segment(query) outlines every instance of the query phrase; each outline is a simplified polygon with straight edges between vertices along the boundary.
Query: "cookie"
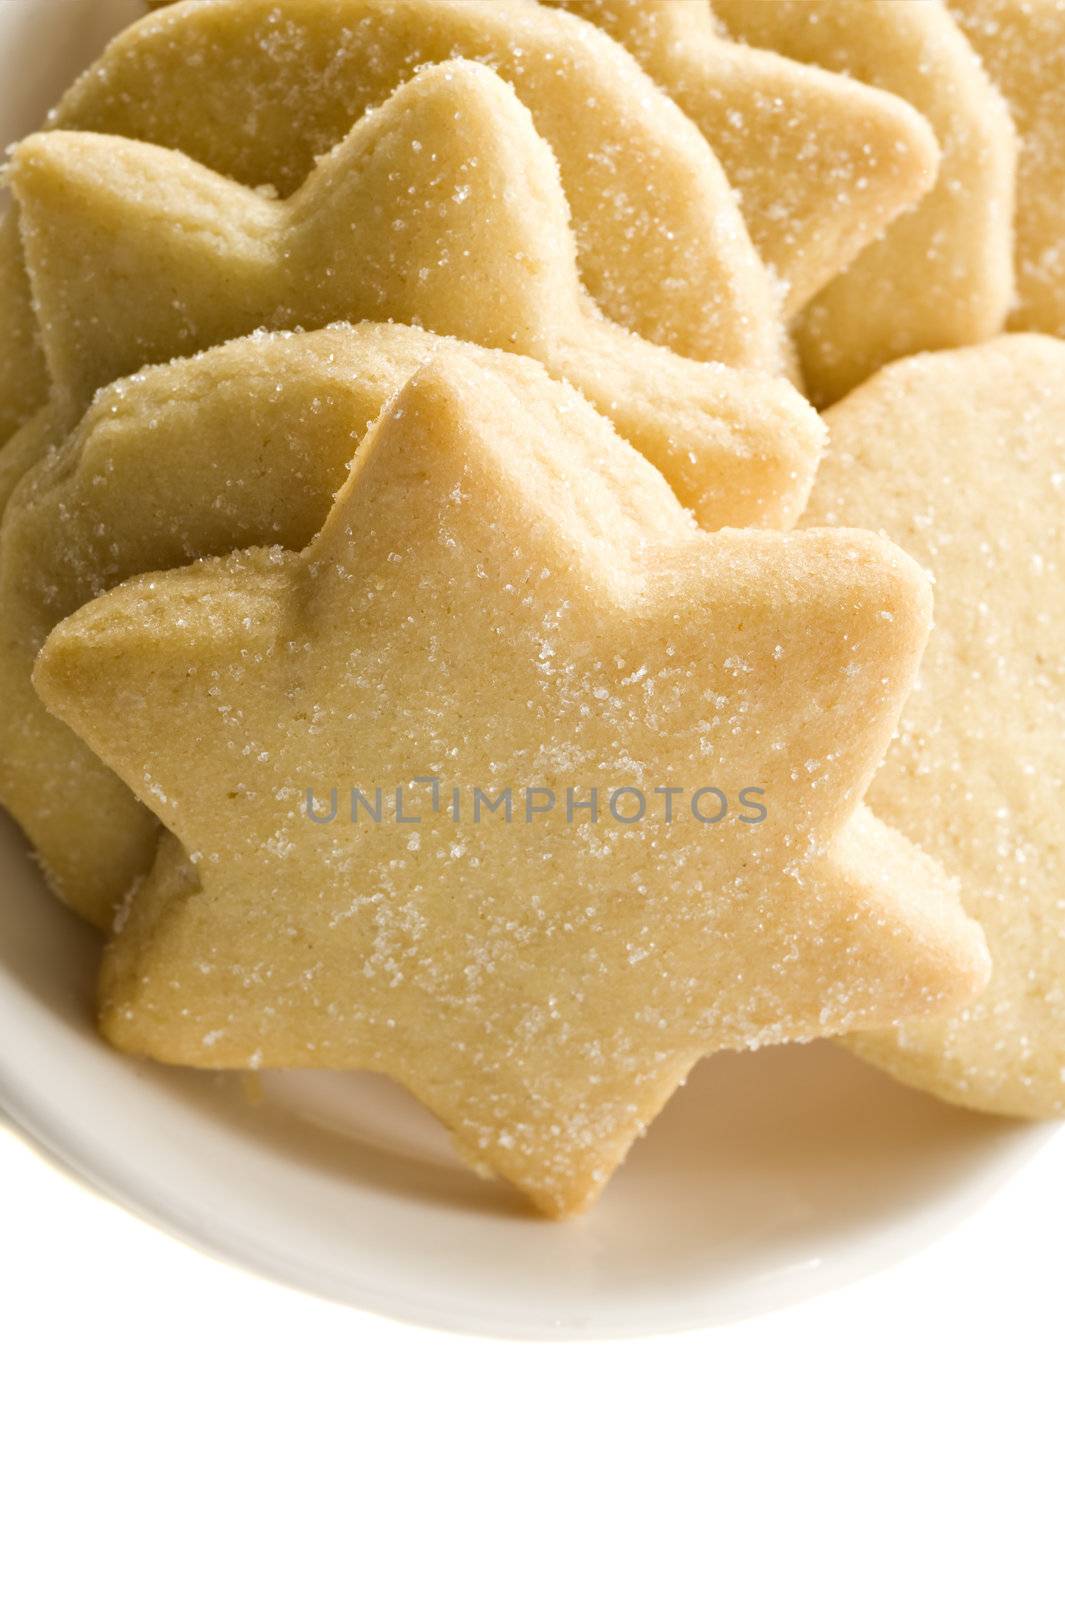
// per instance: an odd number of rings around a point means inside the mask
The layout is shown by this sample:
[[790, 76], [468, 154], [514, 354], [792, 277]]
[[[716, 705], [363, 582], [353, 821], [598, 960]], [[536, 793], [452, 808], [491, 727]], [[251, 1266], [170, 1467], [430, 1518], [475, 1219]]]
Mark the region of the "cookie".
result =
[[[104, 927], [132, 879], [150, 856], [155, 825], [118, 782], [42, 708], [29, 687], [33, 659], [52, 625], [102, 589], [138, 572], [261, 541], [264, 536], [299, 549], [319, 526], [362, 433], [393, 392], [441, 341], [420, 330], [385, 324], [308, 335], [256, 336], [141, 375], [103, 392], [67, 443], [22, 484], [3, 526], [0, 548], [0, 798], [22, 824], [63, 899]], [[738, 450], [759, 451], [757, 430], [770, 420], [780, 390], [792, 398], [780, 381], [746, 375], [729, 428]]]
[[530, 363], [497, 356], [497, 371], [452, 352], [420, 368], [370, 432], [322, 530], [303, 554], [266, 548], [124, 583], [58, 625], [34, 673], [38, 692], [172, 830], [104, 960], [101, 1027], [120, 1049], [203, 1067], [307, 1066], [372, 1069], [402, 1081], [446, 1123], [470, 1159], [517, 1184], [545, 1213], [563, 1216], [587, 1205], [701, 1053], [832, 1031], [964, 1000], [986, 976], [983, 944], [926, 858], [860, 809], [860, 798], [889, 739], [929, 629], [929, 587], [914, 564], [887, 542], [863, 533], [724, 533], [707, 540], [661, 479], [585, 402]]
[[[106, 928], [134, 876], [145, 869], [154, 848], [155, 821], [65, 727], [46, 714], [29, 684], [34, 658], [53, 625], [122, 578], [268, 540], [299, 550], [319, 528], [364, 431], [397, 389], [447, 341], [420, 329], [382, 323], [303, 334], [256, 335], [138, 375], [102, 391], [73, 434], [19, 484], [0, 536], [0, 800], [22, 824], [59, 895], [88, 919]], [[794, 403], [794, 393], [780, 380], [724, 372], [736, 389], [732, 408], [706, 420], [706, 435], [722, 427], [744, 469], [763, 452], [775, 412]], [[731, 475], [727, 449], [718, 463], [723, 484]], [[16, 439], [0, 455], [0, 489], [6, 459], [15, 449]]]
[[[582, 282], [611, 319], [692, 358], [778, 371], [784, 342], [774, 287], [750, 240], [724, 172], [697, 130], [612, 39], [573, 16], [502, 0], [254, 0], [202, 0], [163, 8], [126, 29], [63, 98], [49, 126], [122, 135], [178, 149], [218, 172], [252, 186], [271, 185], [287, 197], [305, 180], [316, 159], [346, 137], [355, 121], [407, 81], [419, 66], [460, 57], [485, 62], [512, 84], [555, 152], [574, 221]], [[32, 309], [13, 257], [11, 226], [0, 230], [0, 383], [0, 416], [26, 418], [46, 400], [45, 373], [30, 360]]]
[[1007, 100], [1020, 137], [1016, 229], [1017, 302], [1009, 320], [1009, 327], [1065, 336], [1065, 109], [1062, 86], [1065, 81], [1065, 8], [1056, 0], [950, 0], [950, 9], [979, 54], [989, 74]]
[[0, 799], [25, 830], [57, 894], [82, 915], [106, 929], [135, 877], [148, 871], [159, 832], [155, 819], [67, 727], [46, 713], [30, 683], [34, 660], [52, 627], [82, 604], [127, 577], [268, 540], [299, 550], [318, 532], [367, 427], [412, 373], [448, 341], [418, 329], [374, 324], [303, 334], [258, 335], [122, 380], [102, 392], [70, 438], [22, 481], [10, 504], [0, 539]]
[[853, 1049], [914, 1085], [980, 1110], [1030, 1116], [1065, 1114], [1065, 670], [1060, 643], [1065, 632], [1065, 344], [1039, 335], [1013, 335], [967, 351], [922, 356], [888, 368], [828, 413], [832, 442], [810, 506], [811, 522], [849, 524], [857, 517], [883, 530], [936, 577], [936, 625], [917, 687], [904, 712], [901, 730], [869, 792], [877, 813], [935, 853], [958, 882], [966, 908], [987, 930], [994, 965], [990, 987], [956, 1017], [919, 1021], [853, 1039]]
[[907, 102], [837, 73], [831, 73], [728, 40], [705, 0], [550, 0], [602, 27], [626, 47], [701, 130], [721, 162], [740, 200], [753, 242], [782, 285], [786, 313], [793, 315], [855, 259], [897, 215], [913, 207], [935, 182], [939, 152], [928, 124]]
[[8, 208], [0, 218], [0, 447], [48, 401], [47, 375], [37, 341], [37, 331], [21, 255], [16, 218]]
[[980, 342], [1000, 332], [1013, 299], [1012, 224], [1016, 138], [1007, 109], [945, 5], [922, 0], [766, 0], [715, 0], [715, 10], [738, 38], [856, 78], [909, 100], [931, 123], [942, 155], [937, 184], [914, 211], [892, 223], [882, 239], [868, 247], [854, 264], [810, 303], [797, 321], [795, 333], [810, 394], [819, 405], [834, 401], [886, 363], [915, 352]]
[[177, 152], [112, 136], [78, 133], [36, 134], [14, 150], [9, 169], [46, 357], [56, 388], [78, 410], [100, 386], [143, 365], [201, 349], [264, 326], [314, 328], [342, 319], [398, 320], [540, 359], [553, 374], [576, 384], [665, 475], [705, 527], [750, 523], [791, 526], [805, 502], [820, 451], [822, 424], [783, 378], [755, 393], [734, 369], [687, 359], [608, 322], [581, 287], [567, 208], [553, 156], [512, 89], [485, 66], [461, 62], [428, 68], [361, 121], [288, 201], [278, 201], [220, 176]]
[[50, 405], [43, 408], [17, 430], [0, 449], [0, 530], [4, 511], [17, 485], [41, 460], [48, 450], [62, 438], [64, 432], [62, 408]]

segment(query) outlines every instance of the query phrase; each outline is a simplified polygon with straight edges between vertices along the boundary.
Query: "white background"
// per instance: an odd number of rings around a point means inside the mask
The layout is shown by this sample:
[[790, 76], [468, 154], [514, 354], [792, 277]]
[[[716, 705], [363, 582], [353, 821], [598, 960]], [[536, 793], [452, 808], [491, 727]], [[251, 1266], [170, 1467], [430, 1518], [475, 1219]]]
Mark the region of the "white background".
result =
[[485, 1341], [406, 1327], [303, 1297], [204, 1258], [86, 1192], [0, 1128], [0, 1371], [0, 1585], [13, 1600], [131, 1600], [364, 1597], [622, 1597], [820, 1600], [1060, 1600], [1065, 1591], [1065, 1250], [1065, 1137], [1050, 1142], [1006, 1189], [945, 1241], [883, 1275], [777, 1316], [700, 1333], [611, 1344], [541, 1345]]
[[[720, 1330], [629, 1343], [538, 1346], [486, 1341], [409, 1328], [311, 1300], [200, 1257], [75, 1185], [0, 1127], [0, 1590], [11, 1600], [223, 1600], [465, 1596], [769, 1600], [1061, 1600], [1065, 1593], [1065, 1136], [1044, 1147], [1007, 1189], [947, 1239], [888, 1273], [797, 1309]], [[110, 30], [125, 0], [98, 0], [83, 8], [87, 55]], [[25, 113], [46, 93], [43, 58], [26, 57]], [[6, 10], [42, 13], [30, 0], [0, 0]]]

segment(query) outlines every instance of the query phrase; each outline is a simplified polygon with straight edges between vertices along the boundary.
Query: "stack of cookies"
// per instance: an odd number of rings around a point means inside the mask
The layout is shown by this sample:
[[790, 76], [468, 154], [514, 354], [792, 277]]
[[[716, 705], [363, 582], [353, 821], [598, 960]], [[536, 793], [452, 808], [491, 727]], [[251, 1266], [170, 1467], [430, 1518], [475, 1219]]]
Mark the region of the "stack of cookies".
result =
[[1065, 673], [1062, 665], [1065, 535], [1065, 4], [1054, 0], [179, 0], [124, 32], [7, 161], [13, 204], [0, 233], [0, 793], [55, 893], [103, 932], [99, 1026], [116, 1048], [183, 1067], [372, 1069], [403, 1083], [448, 1126], [462, 1155], [557, 1217], [586, 1207], [702, 1055], [829, 1036], [900, 1078], [975, 1109], [1033, 1117], [1065, 1113]]

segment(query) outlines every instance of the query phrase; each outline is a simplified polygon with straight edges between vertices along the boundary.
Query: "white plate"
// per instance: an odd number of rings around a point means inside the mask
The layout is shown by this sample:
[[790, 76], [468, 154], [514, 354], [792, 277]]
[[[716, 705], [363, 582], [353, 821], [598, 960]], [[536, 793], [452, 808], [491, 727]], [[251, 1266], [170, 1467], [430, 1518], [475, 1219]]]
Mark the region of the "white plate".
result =
[[535, 1219], [503, 1185], [487, 1184], [457, 1164], [435, 1122], [391, 1084], [370, 1077], [315, 1073], [262, 1073], [265, 1095], [257, 1105], [232, 1077], [145, 1066], [114, 1055], [93, 1036], [90, 1005], [97, 940], [46, 896], [12, 826], [0, 825], [0, 893], [6, 916], [0, 938], [0, 1100], [15, 1120], [69, 1166], [133, 1209], [217, 1254], [306, 1289], [394, 1316], [454, 1329], [528, 1337], [587, 1337], [673, 1330], [734, 1318], [785, 1304], [895, 1260], [944, 1229], [1024, 1159], [1041, 1133], [971, 1116], [914, 1094], [826, 1044], [717, 1059], [698, 1068], [588, 1217], [563, 1225]]
[[[316, 1073], [263, 1073], [257, 1104], [233, 1078], [147, 1066], [118, 1057], [93, 1036], [90, 1003], [97, 941], [47, 896], [14, 828], [0, 826], [0, 1102], [18, 1124], [58, 1159], [125, 1205], [217, 1255], [308, 1290], [393, 1316], [464, 1331], [523, 1337], [599, 1337], [683, 1329], [779, 1307], [898, 1259], [943, 1230], [1023, 1161], [1046, 1133], [980, 1119], [910, 1093], [829, 1045], [786, 1048], [705, 1063], [656, 1124], [590, 1216], [562, 1226], [537, 1220], [503, 1186], [483, 1183], [452, 1159], [446, 1137], [420, 1108], [383, 1080]], [[0, 0], [0, 134], [5, 142], [38, 123], [43, 110], [113, 27], [139, 12], [128, 0]]]

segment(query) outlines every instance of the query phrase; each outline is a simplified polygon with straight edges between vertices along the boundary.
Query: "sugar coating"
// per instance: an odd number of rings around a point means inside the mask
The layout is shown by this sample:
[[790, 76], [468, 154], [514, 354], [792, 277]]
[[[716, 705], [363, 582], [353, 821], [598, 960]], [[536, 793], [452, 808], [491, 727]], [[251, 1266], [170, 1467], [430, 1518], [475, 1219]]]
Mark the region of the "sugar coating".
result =
[[[511, 1179], [545, 1212], [563, 1216], [587, 1204], [698, 1057], [708, 1050], [821, 1034], [965, 1002], [986, 978], [984, 944], [927, 858], [859, 806], [890, 737], [928, 632], [929, 590], [917, 567], [890, 543], [864, 533], [701, 532], [662, 480], [587, 403], [530, 364], [498, 358], [498, 372], [451, 350], [418, 371], [367, 436], [323, 530], [303, 554], [266, 548], [130, 581], [87, 605], [52, 633], [35, 669], [38, 691], [172, 830], [107, 953], [101, 984], [101, 1027], [119, 1048], [204, 1067], [307, 1066], [374, 1069], [402, 1081], [443, 1119], [476, 1165]], [[638, 827], [563, 817], [458, 824], [426, 804], [425, 774], [452, 786], [542, 785], [586, 794], [592, 784], [764, 786], [770, 811], [764, 826], [667, 824], [657, 812]], [[304, 793], [398, 785], [420, 809], [417, 827], [311, 823]]]
[[16, 220], [13, 210], [7, 209], [0, 217], [0, 448], [47, 398], [47, 377], [37, 339], [37, 331], [21, 256]]
[[[30, 683], [34, 660], [52, 627], [81, 605], [126, 578], [266, 541], [299, 550], [319, 531], [365, 431], [409, 376], [448, 341], [427, 332], [395, 325], [368, 324], [309, 333], [259, 333], [187, 359], [141, 372], [102, 391], [78, 427], [21, 481], [7, 511], [0, 547], [0, 797], [25, 830], [57, 893], [82, 915], [106, 930], [135, 877], [149, 869], [159, 836], [156, 819], [65, 725], [46, 713]], [[489, 365], [494, 357], [463, 347]]]
[[0, 449], [0, 528], [4, 512], [19, 482], [40, 462], [64, 431], [62, 409], [49, 404], [40, 410], [14, 433]]
[[832, 443], [808, 512], [812, 524], [866, 519], [894, 539], [935, 577], [936, 628], [898, 737], [869, 793], [876, 812], [934, 853], [958, 882], [966, 908], [987, 931], [994, 966], [990, 987], [953, 1018], [908, 1022], [894, 1030], [855, 1037], [851, 1047], [909, 1082], [975, 1108], [1031, 1117], [1065, 1113], [1065, 695], [1065, 344], [1035, 335], [1015, 335], [969, 351], [922, 356], [889, 368], [828, 413]]
[[77, 412], [100, 386], [145, 364], [195, 351], [262, 326], [315, 328], [340, 319], [398, 320], [541, 360], [552, 374], [573, 381], [664, 474], [706, 527], [747, 522], [791, 526], [804, 505], [821, 449], [821, 424], [784, 378], [746, 386], [744, 376], [722, 364], [690, 361], [607, 320], [581, 286], [570, 219], [554, 156], [512, 88], [485, 66], [459, 62], [426, 68], [359, 123], [288, 200], [276, 200], [218, 175], [180, 153], [116, 136], [61, 132], [34, 135], [14, 150], [9, 169], [46, 357], [57, 390]]
[[[176, 148], [235, 180], [288, 195], [305, 179], [316, 159], [345, 136], [357, 118], [381, 103], [422, 65], [463, 57], [488, 64], [512, 84], [556, 154], [574, 221], [582, 282], [611, 319], [686, 356], [778, 371], [785, 342], [773, 282], [757, 256], [722, 168], [695, 128], [612, 39], [571, 16], [507, 0], [203, 0], [162, 9], [123, 32], [63, 98], [49, 126], [117, 134]], [[0, 418], [26, 417], [46, 399], [46, 375], [32, 359], [32, 311], [11, 225], [0, 224]]]
[[1065, 337], [1065, 52], [1065, 4], [1060, 0], [950, 0], [950, 9], [981, 58], [991, 78], [1007, 99], [1020, 138], [1016, 230], [1017, 301], [1008, 323], [1011, 329], [1039, 331]]
[[[268, 540], [298, 550], [318, 531], [366, 428], [422, 362], [454, 343], [421, 329], [374, 323], [310, 333], [260, 333], [115, 383], [101, 392], [83, 420], [20, 484], [4, 520], [0, 552], [0, 799], [25, 829], [57, 893], [89, 920], [109, 928], [117, 904], [154, 852], [156, 824], [119, 780], [64, 726], [45, 712], [29, 683], [34, 659], [52, 626], [85, 602], [125, 578]], [[721, 390], [705, 417], [698, 458], [737, 511], [746, 506], [742, 485], [749, 480], [762, 496], [774, 477], [783, 484], [791, 470], [813, 477], [794, 452], [784, 420], [799, 401], [783, 380], [719, 371]], [[0, 490], [5, 457], [50, 419], [44, 412], [0, 453]], [[491, 370], [520, 360], [462, 347]], [[33, 436], [24, 441], [29, 458], [41, 456], [42, 441]]]
[[907, 99], [931, 124], [942, 153], [938, 181], [916, 210], [898, 220], [804, 310], [794, 330], [810, 393], [818, 404], [832, 403], [887, 362], [916, 352], [981, 342], [1001, 331], [1013, 297], [1012, 232], [1016, 138], [1007, 108], [944, 4], [914, 0], [715, 0], [715, 10], [737, 37], [856, 78]]
[[933, 186], [939, 153], [928, 123], [904, 100], [848, 78], [729, 40], [704, 0], [549, 0], [585, 17], [617, 38], [698, 126], [718, 156], [740, 200], [753, 242], [782, 285], [786, 312], [793, 316], [814, 294], [845, 269], [896, 216], [912, 207]]

